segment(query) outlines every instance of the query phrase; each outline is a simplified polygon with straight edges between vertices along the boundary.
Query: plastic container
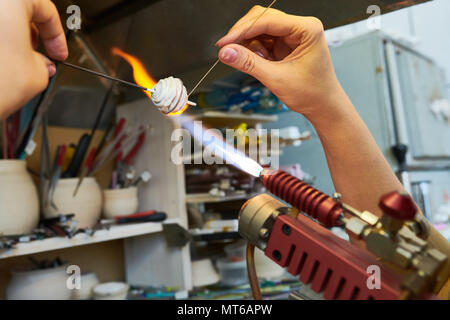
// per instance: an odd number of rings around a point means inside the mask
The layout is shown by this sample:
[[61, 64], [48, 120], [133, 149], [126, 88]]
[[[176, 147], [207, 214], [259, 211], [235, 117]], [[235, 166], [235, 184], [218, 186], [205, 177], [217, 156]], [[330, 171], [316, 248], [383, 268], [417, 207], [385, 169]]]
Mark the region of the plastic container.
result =
[[26, 165], [25, 161], [19, 160], [0, 160], [0, 234], [7, 235], [14, 235], [31, 233], [33, 229], [37, 226], [39, 219], [39, 200], [37, 190], [30, 176], [26, 170]]
[[108, 219], [113, 219], [114, 217], [128, 215], [136, 213], [138, 209], [138, 202], [137, 187], [131, 187], [124, 189], [112, 189], [103, 191], [104, 196], [103, 213], [104, 217]]
[[8, 300], [71, 300], [72, 292], [67, 287], [66, 282], [68, 278], [68, 274], [66, 272], [66, 266], [62, 266], [60, 267], [34, 270], [30, 271], [17, 271], [13, 272], [12, 278], [8, 286], [6, 294]]
[[45, 218], [50, 218], [58, 216], [58, 214], [75, 214], [74, 220], [78, 221], [77, 228], [89, 228], [96, 224], [100, 217], [102, 208], [102, 192], [94, 177], [86, 177], [83, 181], [75, 197], [73, 195], [79, 178], [60, 179], [54, 193], [54, 202], [59, 210], [57, 210], [49, 205], [51, 204], [46, 205], [43, 209], [43, 214]]
[[129, 286], [128, 284], [120, 282], [110, 282], [106, 283], [100, 284], [94, 287], [93, 291], [95, 300], [125, 300], [128, 294]]
[[221, 283], [226, 286], [237, 286], [242, 285], [248, 283], [248, 279], [246, 265], [246, 261], [242, 261], [232, 262], [227, 259], [221, 259], [217, 261], [217, 266], [221, 280]]

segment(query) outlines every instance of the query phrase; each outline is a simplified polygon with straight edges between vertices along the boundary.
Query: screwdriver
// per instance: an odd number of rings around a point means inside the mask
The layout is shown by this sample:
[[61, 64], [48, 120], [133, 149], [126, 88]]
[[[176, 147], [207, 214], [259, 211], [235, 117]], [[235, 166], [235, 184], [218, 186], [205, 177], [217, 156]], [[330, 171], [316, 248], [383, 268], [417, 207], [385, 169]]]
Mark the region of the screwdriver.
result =
[[76, 177], [83, 160], [83, 159], [86, 154], [88, 148], [91, 141], [91, 136], [88, 134], [84, 134], [80, 139], [76, 148], [76, 150], [71, 162], [69, 165], [68, 169], [64, 172], [63, 177], [64, 178], [69, 178]]

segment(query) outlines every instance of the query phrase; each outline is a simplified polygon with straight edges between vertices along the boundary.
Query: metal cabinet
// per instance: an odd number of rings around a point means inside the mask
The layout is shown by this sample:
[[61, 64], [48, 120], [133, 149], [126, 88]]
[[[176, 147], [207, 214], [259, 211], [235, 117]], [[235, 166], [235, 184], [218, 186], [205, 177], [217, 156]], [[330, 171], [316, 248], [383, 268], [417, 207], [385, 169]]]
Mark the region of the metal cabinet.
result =
[[416, 52], [397, 46], [395, 49], [395, 57], [399, 78], [403, 103], [404, 119], [406, 123], [406, 127], [411, 156], [416, 163], [422, 160], [427, 160], [450, 159], [450, 123], [432, 111], [433, 104], [440, 100], [445, 99], [445, 85], [444, 72], [430, 60]]

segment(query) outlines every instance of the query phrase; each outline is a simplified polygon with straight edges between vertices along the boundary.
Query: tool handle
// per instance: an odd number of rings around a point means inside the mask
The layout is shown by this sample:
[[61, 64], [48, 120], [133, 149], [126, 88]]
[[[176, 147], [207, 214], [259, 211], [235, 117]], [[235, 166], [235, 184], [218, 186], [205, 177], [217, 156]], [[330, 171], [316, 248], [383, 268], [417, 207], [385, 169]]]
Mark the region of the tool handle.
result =
[[121, 218], [129, 218], [127, 219], [139, 218], [151, 215], [155, 213], [157, 211], [153, 210], [149, 210], [151, 211], [146, 211], [133, 214], [124, 216], [119, 216], [115, 217], [115, 219], [116, 221]]
[[114, 133], [114, 137], [116, 137], [120, 134], [124, 127], [126, 122], [126, 119], [125, 118], [121, 118], [118, 123], [115, 129]]
[[138, 140], [134, 147], [133, 148], [126, 157], [125, 159], [125, 163], [130, 166], [131, 162], [145, 142], [146, 132], [144, 131], [139, 135]]
[[59, 152], [59, 156], [58, 161], [57, 163], [58, 167], [62, 167], [62, 166], [64, 162], [66, 151], [66, 145], [61, 145]]
[[118, 152], [115, 158], [117, 162], [121, 162], [123, 157], [122, 149], [122, 145], [123, 141], [129, 136], [127, 134], [123, 134], [125, 135], [122, 135], [115, 145], [114, 147], [114, 151], [117, 152]]
[[63, 173], [63, 178], [67, 178], [76, 177], [88, 148], [91, 140], [91, 138], [89, 134], [84, 134], [80, 139], [76, 150], [72, 160], [68, 168], [64, 174]]
[[[121, 118], [118, 123], [114, 132], [114, 136], [116, 139], [123, 130], [126, 122], [126, 120], [125, 118]], [[120, 149], [123, 139], [128, 135], [122, 135], [122, 136], [117, 142], [114, 146], [114, 150]], [[116, 160], [117, 161], [121, 161], [122, 159], [122, 154], [121, 152], [117, 155]]]
[[96, 147], [92, 148], [88, 157], [85, 163], [85, 167], [89, 170], [93, 168], [92, 167], [95, 157], [97, 149], [95, 148]]
[[133, 223], [144, 222], [159, 222], [163, 221], [167, 218], [167, 214], [163, 212], [154, 212], [150, 214], [148, 213], [145, 215], [132, 217], [128, 216], [122, 217], [116, 217], [115, 219], [117, 224]]

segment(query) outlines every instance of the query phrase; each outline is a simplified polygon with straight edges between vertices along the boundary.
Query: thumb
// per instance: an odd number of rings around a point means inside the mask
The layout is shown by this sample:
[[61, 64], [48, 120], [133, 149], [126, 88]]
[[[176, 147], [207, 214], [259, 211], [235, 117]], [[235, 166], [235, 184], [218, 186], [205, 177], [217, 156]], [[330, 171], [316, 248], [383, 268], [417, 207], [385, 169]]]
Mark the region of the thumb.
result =
[[263, 58], [263, 57], [240, 45], [236, 44], [230, 44], [222, 48], [219, 53], [219, 58], [221, 62], [234, 68], [250, 75], [262, 82], [266, 81], [270, 75], [272, 67], [272, 62]]

